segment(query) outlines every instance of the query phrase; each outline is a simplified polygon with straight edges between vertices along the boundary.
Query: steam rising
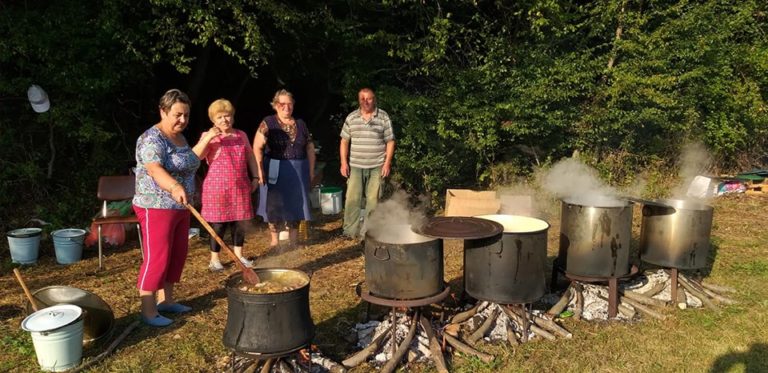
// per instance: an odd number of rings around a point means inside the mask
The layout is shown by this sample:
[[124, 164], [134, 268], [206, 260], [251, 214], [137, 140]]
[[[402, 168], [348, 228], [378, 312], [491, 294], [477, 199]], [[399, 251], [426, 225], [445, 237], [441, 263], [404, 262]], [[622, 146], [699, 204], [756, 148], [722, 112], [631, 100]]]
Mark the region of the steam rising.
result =
[[371, 214], [363, 229], [363, 234], [367, 233], [373, 238], [378, 241], [392, 243], [408, 243], [421, 241], [429, 238], [424, 237], [411, 232], [407, 226], [420, 227], [427, 222], [426, 213], [410, 203], [408, 194], [402, 190], [397, 190], [390, 199], [379, 203], [376, 208]]
[[701, 142], [694, 142], [683, 146], [680, 158], [678, 164], [679, 169], [678, 174], [681, 183], [673, 189], [672, 194], [675, 198], [688, 199], [687, 193], [694, 178], [698, 175], [706, 174], [712, 163], [712, 157], [706, 147]]
[[566, 158], [557, 163], [541, 177], [541, 186], [558, 198], [571, 203], [588, 206], [618, 207], [626, 205], [626, 202], [618, 198], [618, 191], [602, 182], [599, 177], [596, 170], [573, 158]]

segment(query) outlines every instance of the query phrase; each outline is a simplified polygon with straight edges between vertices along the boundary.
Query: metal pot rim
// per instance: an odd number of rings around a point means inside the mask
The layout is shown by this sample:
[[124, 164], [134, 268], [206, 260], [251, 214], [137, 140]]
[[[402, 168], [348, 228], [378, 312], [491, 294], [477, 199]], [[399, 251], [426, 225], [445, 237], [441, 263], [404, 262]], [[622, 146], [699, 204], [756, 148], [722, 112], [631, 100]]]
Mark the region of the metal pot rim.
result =
[[[525, 216], [501, 214], [492, 214], [490, 215], [480, 215], [475, 217], [494, 221], [502, 225], [504, 229], [502, 233], [527, 234], [538, 233], [546, 231], [550, 228], [550, 224], [546, 220]], [[535, 225], [527, 229], [522, 229], [521, 224]]]

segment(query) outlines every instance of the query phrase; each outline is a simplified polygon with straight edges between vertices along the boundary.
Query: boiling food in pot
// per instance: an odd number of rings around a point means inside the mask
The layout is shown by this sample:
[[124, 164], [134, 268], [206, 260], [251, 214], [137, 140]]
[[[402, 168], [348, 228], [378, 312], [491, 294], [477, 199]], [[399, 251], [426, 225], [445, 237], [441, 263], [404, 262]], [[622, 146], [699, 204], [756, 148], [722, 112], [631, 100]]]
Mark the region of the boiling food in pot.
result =
[[271, 273], [270, 276], [264, 276], [259, 283], [253, 285], [243, 282], [239, 284], [238, 289], [241, 291], [256, 294], [265, 294], [286, 292], [295, 290], [301, 288], [307, 284], [306, 278], [294, 272], [282, 272], [278, 273]]

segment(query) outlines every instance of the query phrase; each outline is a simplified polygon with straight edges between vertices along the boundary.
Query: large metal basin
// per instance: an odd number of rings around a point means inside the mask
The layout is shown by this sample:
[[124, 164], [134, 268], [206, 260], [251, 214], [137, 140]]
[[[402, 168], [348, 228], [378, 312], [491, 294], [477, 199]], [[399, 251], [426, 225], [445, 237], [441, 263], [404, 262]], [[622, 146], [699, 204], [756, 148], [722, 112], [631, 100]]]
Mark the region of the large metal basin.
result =
[[562, 201], [559, 255], [559, 262], [565, 266], [566, 273], [582, 277], [597, 278], [615, 278], [627, 275], [630, 270], [629, 256], [631, 236], [632, 205], [629, 201], [607, 197], [598, 197], [587, 199], [568, 199]]
[[483, 215], [476, 217], [494, 221], [499, 223], [505, 228], [501, 236], [475, 240], [466, 240], [464, 244], [464, 284], [466, 292], [474, 298], [502, 304], [518, 304], [535, 302], [545, 294], [545, 272], [547, 249], [547, 232], [550, 226], [546, 221], [534, 218], [514, 215]]
[[[114, 315], [109, 305], [97, 295], [82, 289], [66, 286], [50, 286], [34, 291], [32, 294], [35, 299], [39, 309], [45, 308], [59, 304], [72, 304], [78, 306], [84, 310], [84, 325], [83, 342], [84, 346], [88, 346], [98, 344], [110, 338], [114, 327]], [[25, 308], [28, 315], [34, 311], [28, 301]]]
[[645, 262], [665, 267], [684, 269], [696, 269], [706, 267], [710, 253], [710, 238], [713, 216], [713, 207], [699, 202], [674, 199], [661, 199], [653, 201], [659, 204], [650, 204], [644, 205], [642, 210], [643, 214], [640, 241], [641, 259]]
[[444, 269], [443, 256], [443, 240], [420, 235], [412, 231], [410, 225], [404, 224], [398, 224], [373, 228], [369, 228], [366, 234], [364, 254], [365, 254], [365, 280], [368, 288], [372, 295], [390, 299], [419, 299], [433, 296], [444, 290], [443, 273]]

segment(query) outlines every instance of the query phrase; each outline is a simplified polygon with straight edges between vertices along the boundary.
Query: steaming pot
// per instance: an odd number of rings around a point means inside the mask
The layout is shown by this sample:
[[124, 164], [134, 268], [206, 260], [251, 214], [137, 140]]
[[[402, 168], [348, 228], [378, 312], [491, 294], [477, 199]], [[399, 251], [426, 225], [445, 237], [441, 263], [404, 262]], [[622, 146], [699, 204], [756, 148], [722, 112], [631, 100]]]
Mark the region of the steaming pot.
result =
[[632, 205], [629, 201], [606, 197], [598, 197], [587, 199], [567, 199], [562, 201], [559, 255], [558, 261], [565, 266], [566, 273], [579, 276], [598, 278], [611, 278], [620, 277], [628, 274], [630, 270], [629, 255], [631, 235]]
[[643, 214], [640, 241], [641, 259], [645, 262], [665, 267], [684, 269], [694, 269], [706, 267], [710, 251], [710, 238], [713, 216], [713, 207], [699, 202], [671, 199], [654, 200], [659, 204], [648, 204], [643, 206], [642, 213]]
[[410, 225], [404, 224], [393, 225], [370, 228], [366, 233], [364, 253], [365, 257], [365, 280], [368, 288], [372, 295], [392, 299], [419, 299], [433, 296], [444, 290], [444, 283], [443, 244], [442, 240], [421, 235], [412, 231]]
[[270, 354], [294, 351], [309, 344], [314, 335], [314, 325], [310, 315], [309, 300], [310, 278], [303, 272], [291, 269], [254, 269], [261, 281], [268, 281], [277, 276], [297, 276], [305, 281], [305, 285], [288, 291], [269, 293], [252, 293], [240, 290], [242, 282], [242, 272], [231, 274], [226, 281], [228, 307], [227, 320], [222, 343], [227, 347], [239, 352]]
[[540, 299], [545, 294], [545, 270], [547, 251], [547, 232], [550, 226], [546, 221], [529, 217], [510, 215], [485, 215], [477, 217], [501, 223], [504, 229], [501, 239], [494, 237], [464, 241], [464, 284], [466, 292], [474, 298], [502, 304], [514, 304], [531, 303]]

